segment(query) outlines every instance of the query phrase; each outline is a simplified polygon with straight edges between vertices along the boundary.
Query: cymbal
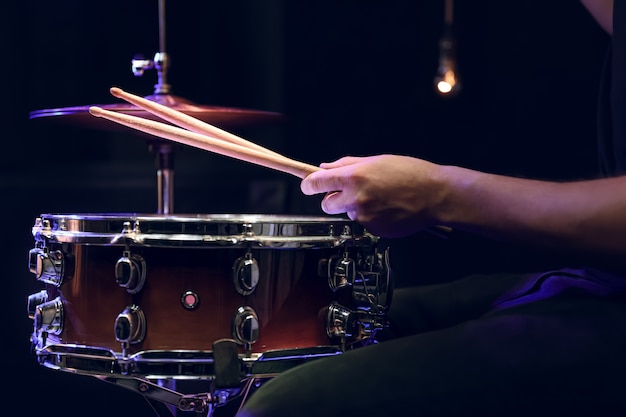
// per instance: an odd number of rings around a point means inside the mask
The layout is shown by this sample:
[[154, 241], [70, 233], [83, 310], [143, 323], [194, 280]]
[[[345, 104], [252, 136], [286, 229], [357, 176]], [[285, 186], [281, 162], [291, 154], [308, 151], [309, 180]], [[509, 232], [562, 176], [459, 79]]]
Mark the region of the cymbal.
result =
[[[199, 105], [195, 104], [188, 100], [169, 94], [155, 94], [144, 97], [146, 98], [182, 112], [205, 122], [224, 129], [245, 127], [279, 121], [284, 117], [279, 113], [241, 108]], [[89, 107], [96, 106], [109, 110], [124, 113], [152, 120], [162, 121], [161, 119], [140, 108], [128, 103], [118, 103], [114, 104], [97, 104], [81, 106], [37, 110], [29, 113], [29, 119], [49, 119], [72, 126], [91, 129], [115, 131], [129, 131], [125, 127], [101, 118], [95, 117], [89, 113]]]

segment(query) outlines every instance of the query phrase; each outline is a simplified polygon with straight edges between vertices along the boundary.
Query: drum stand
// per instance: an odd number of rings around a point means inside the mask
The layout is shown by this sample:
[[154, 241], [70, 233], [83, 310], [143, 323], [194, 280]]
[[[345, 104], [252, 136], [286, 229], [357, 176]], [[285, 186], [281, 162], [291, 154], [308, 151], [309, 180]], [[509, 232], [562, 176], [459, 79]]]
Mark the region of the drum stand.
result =
[[[156, 417], [176, 417], [193, 413], [198, 417], [233, 417], [249, 396], [265, 382], [272, 377], [252, 377], [241, 380], [239, 387], [216, 390], [212, 392], [189, 394], [182, 394], [176, 390], [177, 381], [173, 379], [163, 379], [153, 382], [146, 379], [131, 377], [107, 377], [99, 376], [98, 379], [125, 388], [142, 395], [155, 413]], [[210, 384], [210, 381], [201, 381]]]

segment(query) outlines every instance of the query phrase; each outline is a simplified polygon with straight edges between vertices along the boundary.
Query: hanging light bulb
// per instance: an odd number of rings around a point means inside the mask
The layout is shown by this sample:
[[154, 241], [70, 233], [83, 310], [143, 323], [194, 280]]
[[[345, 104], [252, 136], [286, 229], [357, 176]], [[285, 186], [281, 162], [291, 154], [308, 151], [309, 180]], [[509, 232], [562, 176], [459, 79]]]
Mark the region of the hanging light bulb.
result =
[[456, 93], [460, 88], [460, 83], [457, 75], [456, 62], [454, 54], [454, 42], [451, 36], [447, 35], [441, 39], [439, 44], [440, 48], [439, 64], [434, 81], [436, 89], [441, 95], [448, 95]]
[[458, 78], [456, 65], [455, 42], [452, 35], [453, 13], [453, 0], [445, 0], [445, 7], [444, 20], [445, 30], [444, 35], [439, 42], [439, 63], [436, 75], [434, 81], [435, 87], [438, 93], [442, 95], [454, 95], [460, 88], [460, 82]]

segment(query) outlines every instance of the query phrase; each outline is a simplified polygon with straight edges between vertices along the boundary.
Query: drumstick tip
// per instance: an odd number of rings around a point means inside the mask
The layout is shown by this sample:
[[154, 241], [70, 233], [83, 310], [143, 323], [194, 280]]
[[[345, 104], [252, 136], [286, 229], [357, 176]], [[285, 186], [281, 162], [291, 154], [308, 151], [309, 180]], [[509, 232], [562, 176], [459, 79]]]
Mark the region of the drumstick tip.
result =
[[117, 87], [111, 87], [110, 89], [110, 93], [114, 96], [120, 98], [120, 97], [124, 92], [121, 88]]
[[97, 117], [102, 117], [103, 111], [104, 110], [100, 107], [96, 106], [90, 106], [89, 109], [89, 113]]

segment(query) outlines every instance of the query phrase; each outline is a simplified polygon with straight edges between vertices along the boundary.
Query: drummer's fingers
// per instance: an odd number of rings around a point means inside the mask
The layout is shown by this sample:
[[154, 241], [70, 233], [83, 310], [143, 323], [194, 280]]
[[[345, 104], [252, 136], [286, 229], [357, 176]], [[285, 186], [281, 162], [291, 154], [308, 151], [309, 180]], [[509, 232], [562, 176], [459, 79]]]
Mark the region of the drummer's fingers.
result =
[[324, 212], [328, 214], [338, 214], [347, 213], [352, 211], [352, 204], [345, 192], [334, 191], [326, 194], [321, 203], [321, 207]]
[[345, 179], [336, 172], [332, 171], [321, 170], [312, 173], [306, 177], [301, 181], [300, 188], [305, 195], [310, 195], [334, 191], [341, 191], [345, 186]]
[[332, 162], [327, 162], [320, 164], [320, 167], [325, 169], [329, 169], [355, 164], [362, 161], [364, 159], [361, 157], [346, 156]]

